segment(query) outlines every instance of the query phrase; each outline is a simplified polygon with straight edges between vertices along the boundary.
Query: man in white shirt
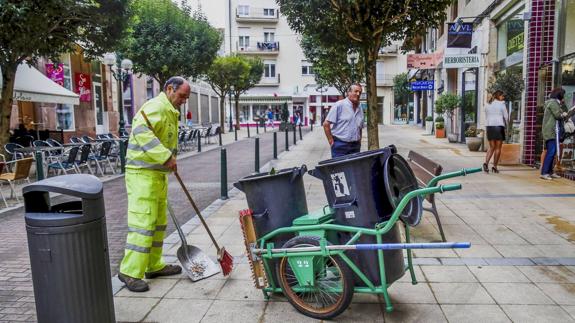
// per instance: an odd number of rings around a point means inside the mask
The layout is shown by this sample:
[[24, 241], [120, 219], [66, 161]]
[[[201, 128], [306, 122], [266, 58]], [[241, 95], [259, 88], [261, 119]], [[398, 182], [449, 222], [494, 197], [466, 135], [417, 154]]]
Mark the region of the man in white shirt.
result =
[[352, 84], [348, 90], [346, 98], [337, 102], [330, 110], [323, 124], [324, 131], [331, 148], [332, 158], [345, 155], [359, 152], [361, 145], [362, 129], [364, 125], [364, 117], [362, 109], [360, 107], [360, 97], [362, 92], [362, 88], [360, 84]]

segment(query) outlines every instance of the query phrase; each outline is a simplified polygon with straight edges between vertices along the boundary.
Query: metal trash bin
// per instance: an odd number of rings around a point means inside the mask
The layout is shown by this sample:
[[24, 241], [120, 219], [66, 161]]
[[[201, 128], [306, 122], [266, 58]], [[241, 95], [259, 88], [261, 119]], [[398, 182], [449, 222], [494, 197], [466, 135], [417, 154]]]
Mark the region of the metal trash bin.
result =
[[[25, 186], [23, 190], [25, 209], [25, 217], [37, 316], [38, 322], [115, 322], [115, 317], [111, 281], [102, 184], [96, 177], [89, 175], [65, 175], [50, 178]], [[58, 193], [75, 198], [73, 201], [52, 205], [49, 193]]]
[[[337, 224], [359, 227], [374, 228], [376, 224], [389, 219], [395, 208], [386, 192], [385, 174], [387, 161], [396, 154], [396, 149], [393, 145], [381, 149], [342, 156], [320, 162], [316, 168], [309, 171], [309, 174], [322, 180], [328, 203], [336, 211], [335, 220]], [[379, 273], [377, 251], [345, 251], [355, 263], [362, 264], [362, 269], [368, 278], [375, 284], [381, 284]], [[405, 267], [402, 250], [385, 250], [384, 255], [386, 279], [388, 284], [392, 283], [404, 275]], [[401, 242], [401, 237], [397, 223], [388, 233], [383, 236], [383, 243], [392, 243]], [[356, 243], [377, 243], [375, 236], [362, 236]], [[339, 243], [345, 243], [351, 238], [352, 234], [340, 232], [337, 238]], [[365, 286], [364, 282], [356, 275], [355, 280], [357, 286]]]
[[[290, 227], [295, 219], [308, 213], [305, 189], [303, 181], [303, 176], [307, 170], [305, 166], [279, 170], [273, 174], [266, 172], [244, 177], [233, 185], [246, 194], [248, 206], [252, 211], [254, 224], [257, 237], [259, 238], [276, 229], [284, 227]], [[290, 239], [295, 235], [290, 233], [277, 236], [270, 241], [278, 248]], [[274, 270], [274, 282], [277, 287], [277, 278]]]

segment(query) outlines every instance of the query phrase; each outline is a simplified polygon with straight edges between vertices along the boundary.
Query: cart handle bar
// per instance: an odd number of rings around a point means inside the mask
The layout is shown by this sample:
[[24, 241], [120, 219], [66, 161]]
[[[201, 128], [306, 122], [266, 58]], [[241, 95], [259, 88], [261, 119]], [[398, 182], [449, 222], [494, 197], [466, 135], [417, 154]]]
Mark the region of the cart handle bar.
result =
[[[380, 244], [367, 244], [345, 245], [329, 245], [325, 246], [325, 250], [387, 250], [410, 249], [439, 249], [462, 248], [470, 248], [471, 244], [470, 242], [444, 242], [442, 243], [402, 243]], [[272, 248], [271, 253], [281, 253], [285, 252], [289, 253], [294, 252], [308, 252], [321, 251], [323, 247], [305, 247], [283, 248]], [[255, 254], [260, 254], [267, 253], [268, 249], [254, 249], [251, 251]]]

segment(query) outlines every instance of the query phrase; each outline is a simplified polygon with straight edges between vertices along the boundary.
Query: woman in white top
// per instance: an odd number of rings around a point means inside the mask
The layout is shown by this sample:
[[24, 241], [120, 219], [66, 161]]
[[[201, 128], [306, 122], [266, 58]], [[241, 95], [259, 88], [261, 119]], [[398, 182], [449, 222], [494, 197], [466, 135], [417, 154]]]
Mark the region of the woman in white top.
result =
[[504, 93], [498, 90], [494, 92], [486, 108], [486, 132], [490, 147], [487, 153], [483, 166], [483, 170], [487, 173], [489, 172], [489, 163], [492, 156], [494, 156], [492, 171], [494, 174], [499, 172], [497, 168], [501, 152], [502, 143], [505, 138], [505, 129], [508, 119], [508, 113], [504, 102], [505, 98]]

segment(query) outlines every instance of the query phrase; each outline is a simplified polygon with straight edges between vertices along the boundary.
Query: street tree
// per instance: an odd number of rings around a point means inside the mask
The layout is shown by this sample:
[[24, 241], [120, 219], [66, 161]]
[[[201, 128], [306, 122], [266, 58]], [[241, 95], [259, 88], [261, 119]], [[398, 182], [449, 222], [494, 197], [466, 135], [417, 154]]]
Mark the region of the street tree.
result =
[[[362, 74], [362, 69], [363, 65], [359, 62], [353, 66], [347, 62], [347, 53], [356, 49], [343, 43], [335, 42], [330, 45], [322, 44], [315, 40], [313, 36], [309, 35], [303, 35], [300, 44], [307, 60], [313, 65], [313, 69], [315, 80], [318, 86], [333, 86], [340, 92], [342, 96], [346, 96], [348, 87], [354, 82], [359, 82], [363, 81]], [[355, 80], [351, 79], [353, 75], [357, 76]]]
[[231, 78], [231, 91], [234, 97], [235, 105], [235, 109], [236, 129], [240, 130], [239, 109], [239, 101], [240, 95], [252, 88], [261, 80], [264, 70], [263, 62], [259, 58], [255, 57], [236, 56], [241, 63], [242, 68], [238, 68], [238, 73]]
[[18, 65], [24, 62], [32, 64], [40, 57], [47, 57], [55, 60], [63, 53], [72, 52], [77, 43], [82, 46], [84, 54], [89, 57], [100, 55], [115, 47], [122, 36], [129, 16], [129, 0], [0, 0], [0, 66], [3, 78], [0, 102], [0, 146], [9, 141], [10, 120], [13, 102], [13, 92]]
[[393, 81], [394, 103], [398, 103], [406, 106], [408, 105], [409, 95], [413, 94], [413, 91], [411, 91], [407, 73], [401, 73], [394, 76]]
[[286, 17], [291, 28], [300, 34], [312, 36], [318, 41], [318, 45], [328, 45], [337, 42], [351, 45], [360, 49], [360, 53], [365, 63], [364, 73], [367, 87], [368, 145], [369, 150], [379, 148], [378, 128], [376, 115], [377, 109], [376, 63], [380, 49], [395, 40], [411, 39], [420, 34], [424, 33], [427, 28], [439, 26], [446, 19], [445, 8], [451, 4], [453, 0], [417, 0], [395, 1], [311, 0], [303, 1], [295, 0], [276, 0], [282, 12]]
[[249, 71], [249, 62], [247, 62], [241, 57], [233, 54], [232, 56], [218, 57], [213, 62], [205, 77], [205, 79], [220, 98], [220, 128], [222, 132], [224, 132], [225, 114], [225, 97], [230, 94], [231, 86], [234, 85], [234, 80], [240, 75], [247, 73], [246, 71]]
[[134, 13], [130, 23], [129, 33], [122, 46], [122, 54], [132, 60], [134, 64], [134, 72], [141, 73], [151, 76], [163, 85], [168, 78], [175, 75], [186, 77], [196, 78], [205, 74], [216, 57], [222, 41], [222, 35], [210, 25], [201, 13], [192, 13], [189, 7], [180, 8], [170, 0], [135, 0], [132, 6]]

